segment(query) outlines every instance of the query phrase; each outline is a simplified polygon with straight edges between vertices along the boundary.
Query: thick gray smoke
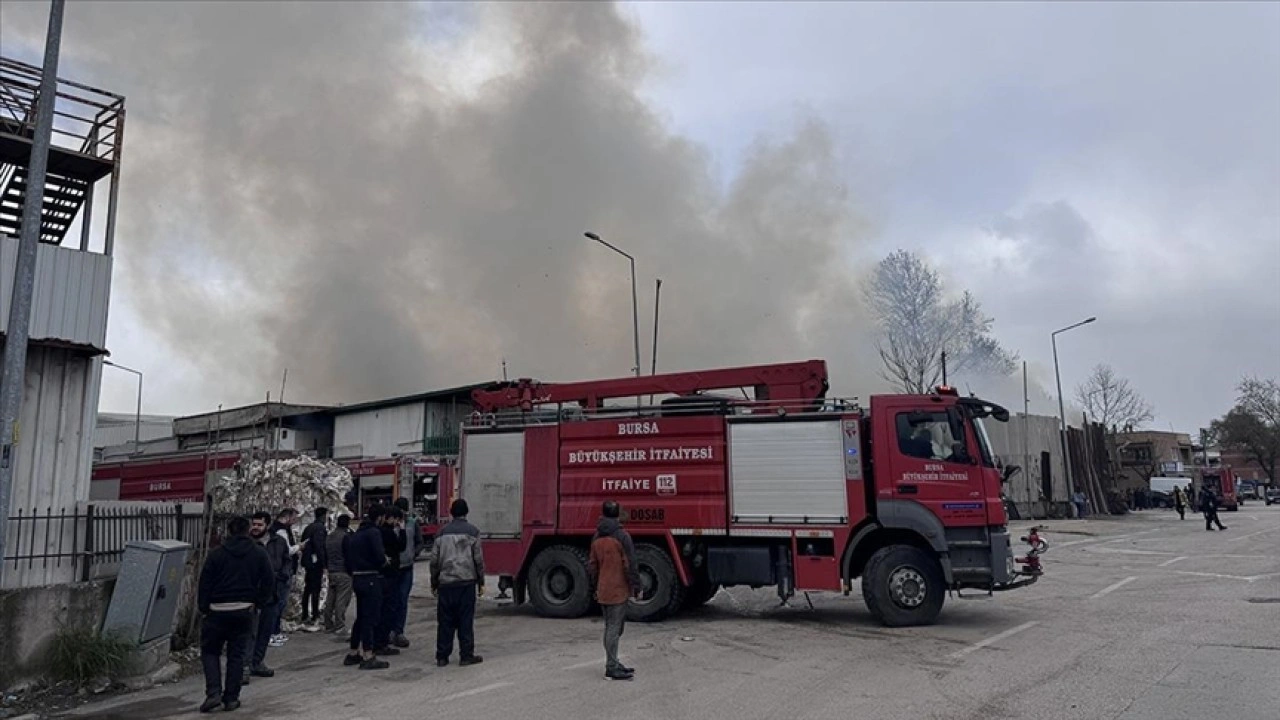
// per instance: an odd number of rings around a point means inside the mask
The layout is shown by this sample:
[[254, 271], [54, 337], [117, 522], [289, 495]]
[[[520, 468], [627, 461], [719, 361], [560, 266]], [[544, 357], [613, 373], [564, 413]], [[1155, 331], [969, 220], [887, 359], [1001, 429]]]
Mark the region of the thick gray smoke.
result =
[[[74, 3], [68, 11], [63, 75], [126, 94], [129, 106], [118, 242], [117, 293], [126, 287], [174, 352], [198, 364], [228, 403], [256, 400], [289, 368], [290, 397], [297, 400], [354, 401], [497, 377], [505, 357], [514, 375], [561, 379], [624, 375], [632, 365], [629, 279], [625, 260], [581, 237], [588, 228], [634, 253], [640, 273], [643, 365], [648, 366], [654, 276], [664, 278], [659, 367], [667, 370], [821, 357], [828, 359], [839, 390], [864, 395], [881, 385], [851, 266], [861, 230], [829, 135], [820, 123], [803, 124], [787, 137], [760, 142], [725, 189], [702, 150], [672, 133], [639, 94], [649, 65], [637, 29], [612, 5], [589, 3], [424, 7], [401, 3], [143, 3]], [[46, 8], [28, 3], [4, 5], [5, 37], [39, 53]]]

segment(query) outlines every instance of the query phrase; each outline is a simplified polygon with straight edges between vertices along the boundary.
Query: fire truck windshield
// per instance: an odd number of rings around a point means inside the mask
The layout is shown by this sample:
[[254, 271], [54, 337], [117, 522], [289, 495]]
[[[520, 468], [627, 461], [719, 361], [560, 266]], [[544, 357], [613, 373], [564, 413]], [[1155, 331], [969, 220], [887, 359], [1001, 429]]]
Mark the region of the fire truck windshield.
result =
[[979, 444], [982, 457], [982, 461], [985, 466], [995, 467], [994, 456], [990, 440], [984, 425], [983, 419], [975, 414], [971, 416], [974, 429]]
[[995, 454], [992, 449], [991, 443], [983, 422], [983, 418], [991, 417], [1001, 422], [1007, 422], [1009, 418], [1008, 411], [1001, 406], [975, 398], [962, 398], [959, 403], [965, 410], [972, 423], [980, 448], [982, 463], [989, 467], [995, 467]]

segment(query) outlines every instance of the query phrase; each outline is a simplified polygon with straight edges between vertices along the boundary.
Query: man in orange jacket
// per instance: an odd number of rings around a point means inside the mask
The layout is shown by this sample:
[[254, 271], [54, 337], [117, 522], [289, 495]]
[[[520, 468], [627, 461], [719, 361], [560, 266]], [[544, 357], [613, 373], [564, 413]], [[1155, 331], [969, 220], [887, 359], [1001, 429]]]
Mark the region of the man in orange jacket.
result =
[[606, 652], [606, 678], [617, 680], [629, 680], [634, 678], [634, 669], [625, 666], [618, 659], [619, 640], [624, 630], [628, 598], [639, 595], [640, 587], [633, 542], [620, 523], [621, 508], [616, 501], [606, 501], [602, 508], [602, 516], [597, 525], [597, 532], [591, 544], [588, 569], [598, 602], [601, 606], [605, 622], [604, 645]]

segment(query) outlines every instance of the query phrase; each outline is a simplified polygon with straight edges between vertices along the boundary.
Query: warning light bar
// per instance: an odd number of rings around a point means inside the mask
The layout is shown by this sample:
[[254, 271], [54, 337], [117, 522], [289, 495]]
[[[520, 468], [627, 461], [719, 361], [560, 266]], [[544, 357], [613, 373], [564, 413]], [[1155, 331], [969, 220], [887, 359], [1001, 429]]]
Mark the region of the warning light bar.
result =
[[958, 392], [955, 387], [947, 385], [940, 385], [935, 388], [935, 393], [939, 395], [958, 397]]

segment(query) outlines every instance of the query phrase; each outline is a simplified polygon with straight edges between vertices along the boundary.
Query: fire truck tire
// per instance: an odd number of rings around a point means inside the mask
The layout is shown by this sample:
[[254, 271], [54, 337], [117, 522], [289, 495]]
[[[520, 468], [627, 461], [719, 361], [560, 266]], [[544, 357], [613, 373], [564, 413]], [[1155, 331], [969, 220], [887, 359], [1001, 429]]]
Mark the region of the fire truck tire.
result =
[[704, 605], [714, 598], [720, 589], [720, 584], [711, 583], [706, 577], [698, 577], [686, 590], [682, 610], [692, 610]]
[[944, 576], [939, 561], [920, 548], [907, 545], [890, 545], [875, 552], [869, 560], [862, 577], [862, 590], [865, 603], [873, 616], [883, 624], [890, 627], [926, 625], [933, 623], [941, 611], [945, 597]]
[[545, 548], [532, 561], [528, 574], [527, 592], [531, 603], [540, 616], [556, 618], [575, 618], [583, 616], [590, 610], [593, 600], [587, 569], [588, 557], [583, 549], [571, 546], [558, 545]]
[[627, 619], [636, 622], [656, 622], [662, 620], [681, 610], [685, 595], [685, 589], [678, 577], [675, 566], [667, 552], [651, 544], [638, 544], [635, 549], [636, 559], [642, 586], [641, 598], [631, 600], [628, 606]]

